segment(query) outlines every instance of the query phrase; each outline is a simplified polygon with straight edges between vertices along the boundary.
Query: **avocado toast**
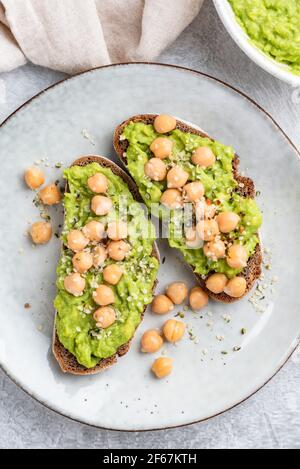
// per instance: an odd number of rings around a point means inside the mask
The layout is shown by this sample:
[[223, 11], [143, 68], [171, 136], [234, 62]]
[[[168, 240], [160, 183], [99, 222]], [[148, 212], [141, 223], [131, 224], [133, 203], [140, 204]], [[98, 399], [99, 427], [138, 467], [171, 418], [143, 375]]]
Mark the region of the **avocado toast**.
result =
[[[159, 263], [159, 255], [154, 241], [155, 237], [154, 227], [148, 221], [139, 203], [140, 198], [137, 188], [129, 176], [109, 159], [97, 156], [86, 156], [75, 161], [71, 167], [64, 172], [67, 182], [64, 200], [65, 218], [62, 236], [63, 244], [61, 257], [57, 271], [57, 285], [58, 293], [55, 300], [56, 316], [53, 338], [53, 353], [63, 371], [77, 375], [95, 374], [115, 363], [118, 357], [127, 353], [136, 329], [142, 320], [147, 304], [151, 302]], [[75, 233], [80, 241], [88, 235], [87, 227], [93, 227], [98, 223], [103, 226], [111, 238], [107, 239], [104, 234], [100, 234], [101, 240], [90, 237], [84, 244], [84, 249], [74, 247]], [[88, 185], [95, 175], [100, 175], [108, 184], [104, 195], [98, 196]], [[106, 197], [112, 200], [112, 205], [104, 215], [99, 215], [99, 207], [95, 208], [95, 201]], [[115, 220], [122, 220], [127, 223], [125, 236], [114, 233]], [[129, 246], [122, 260], [117, 250], [117, 257], [111, 249], [119, 243]], [[110, 271], [111, 280], [107, 281], [110, 267], [121, 268], [121, 277], [115, 281]], [[107, 317], [95, 316], [98, 309], [114, 315], [114, 319], [107, 324]], [[93, 260], [93, 265], [88, 269], [82, 269], [82, 259], [89, 259], [89, 255]], [[103, 300], [103, 290], [98, 292], [99, 286], [114, 299]], [[126, 197], [126, 212], [123, 212], [120, 196]], [[104, 256], [99, 262], [99, 250], [95, 256], [96, 249], [106, 252]], [[147, 236], [141, 235], [141, 229], [147, 229]], [[75, 275], [77, 283], [71, 282]]]
[[[262, 215], [255, 202], [255, 189], [253, 181], [238, 173], [239, 159], [231, 147], [227, 147], [212, 139], [200, 129], [166, 115], [169, 121], [173, 119], [174, 125], [159, 132], [154, 126], [157, 119], [163, 117], [152, 114], [132, 116], [117, 127], [114, 134], [114, 148], [120, 159], [125, 165], [134, 179], [146, 205], [150, 209], [153, 203], [165, 205], [166, 193], [173, 191], [171, 213], [169, 228], [169, 245], [179, 250], [187, 263], [192, 269], [201, 287], [215, 300], [229, 303], [238, 300], [250, 291], [261, 273], [262, 255], [258, 231], [262, 222]], [[189, 246], [182, 231], [179, 237], [174, 237], [174, 216], [180, 219], [186, 195], [185, 189], [192, 181], [202, 184], [205, 197], [199, 198], [199, 204], [205, 205], [205, 211], [214, 208], [214, 215], [207, 217], [209, 223], [216, 225], [216, 239], [210, 239], [203, 236], [201, 240], [210, 241], [200, 247]], [[206, 287], [209, 277], [216, 273], [230, 283], [234, 279], [242, 280], [246, 284], [239, 295], [231, 295], [227, 287], [220, 290], [211, 291]], [[151, 180], [145, 173], [147, 163], [154, 160], [160, 159], [165, 163], [167, 176], [158, 178], [159, 170]], [[215, 221], [222, 212], [236, 217], [236, 224], [230, 232], [225, 229], [223, 234]], [[192, 163], [194, 156], [199, 148], [204, 149], [214, 158], [211, 165], [206, 167]], [[178, 170], [177, 180], [183, 179], [186, 172], [185, 186], [169, 185], [168, 176], [175, 165]], [[240, 265], [229, 260], [228, 250], [240, 250], [245, 257]], [[210, 243], [215, 243], [214, 250], [223, 246], [224, 252], [214, 257], [204, 253]], [[172, 142], [171, 151], [168, 157], [168, 140]], [[176, 190], [178, 195], [175, 206], [173, 194]], [[162, 172], [160, 163], [156, 161], [158, 169]], [[154, 144], [163, 138], [160, 146]], [[163, 218], [165, 212], [160, 210]]]

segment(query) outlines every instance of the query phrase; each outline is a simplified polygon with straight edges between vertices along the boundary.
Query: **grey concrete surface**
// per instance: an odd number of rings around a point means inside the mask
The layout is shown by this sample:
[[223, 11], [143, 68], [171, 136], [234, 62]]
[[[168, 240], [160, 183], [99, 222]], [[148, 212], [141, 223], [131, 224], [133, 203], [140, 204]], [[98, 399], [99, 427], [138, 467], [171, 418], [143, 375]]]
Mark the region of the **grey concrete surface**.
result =
[[[14, 384], [0, 370], [0, 448], [155, 448], [300, 448], [300, 354], [299, 350], [273, 380], [254, 396], [243, 404], [228, 412], [207, 422], [184, 428], [158, 432], [136, 433], [111, 432], [87, 427], [60, 416], [45, 408], [28, 396]], [[250, 61], [238, 48], [228, 35], [220, 21], [210, 0], [206, 0], [200, 14], [181, 36], [159, 57], [158, 61], [180, 65], [203, 71], [225, 81], [246, 93], [272, 114], [294, 143], [300, 147], [300, 90], [294, 89], [267, 74]], [[28, 99], [51, 84], [63, 78], [62, 74], [29, 65], [9, 73], [0, 75], [0, 122]]]

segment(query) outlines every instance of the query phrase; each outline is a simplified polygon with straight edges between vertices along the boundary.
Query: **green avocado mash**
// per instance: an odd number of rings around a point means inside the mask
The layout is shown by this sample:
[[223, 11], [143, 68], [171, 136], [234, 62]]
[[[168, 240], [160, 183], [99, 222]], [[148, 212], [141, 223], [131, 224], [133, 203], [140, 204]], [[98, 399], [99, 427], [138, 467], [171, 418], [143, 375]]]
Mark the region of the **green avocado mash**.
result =
[[229, 0], [230, 3], [239, 22], [254, 44], [269, 56], [281, 63], [288, 65], [293, 73], [300, 75], [300, 0]]
[[[139, 324], [144, 307], [152, 301], [152, 289], [156, 278], [158, 267], [158, 261], [152, 254], [153, 243], [155, 238], [155, 231], [153, 226], [147, 219], [142, 208], [134, 199], [124, 181], [113, 173], [110, 169], [102, 167], [95, 162], [84, 167], [74, 166], [64, 172], [64, 176], [68, 183], [69, 191], [64, 195], [65, 221], [62, 236], [64, 244], [68, 232], [72, 229], [79, 229], [92, 219], [105, 223], [110, 220], [121, 218], [127, 221], [129, 234], [127, 240], [131, 246], [131, 250], [125, 260], [121, 262], [124, 273], [118, 284], [113, 288], [115, 295], [115, 301], [113, 305], [117, 316], [117, 321], [105, 330], [98, 329], [93, 318], [93, 313], [98, 307], [92, 299], [92, 293], [102, 281], [103, 276], [101, 270], [92, 268], [85, 274], [86, 286], [82, 296], [76, 297], [68, 293], [64, 287], [64, 278], [73, 271], [72, 260], [74, 253], [65, 246], [57, 269], [57, 283], [58, 293], [54, 303], [57, 313], [56, 328], [59, 339], [66, 349], [76, 356], [78, 362], [87, 368], [94, 367], [101, 359], [109, 357], [116, 353], [117, 349], [133, 337], [135, 330]], [[108, 195], [114, 203], [113, 209], [106, 216], [98, 217], [90, 211], [91, 198], [95, 195], [87, 188], [87, 179], [98, 172], [106, 176], [109, 184]], [[107, 258], [105, 265], [115, 262]], [[128, 208], [125, 216], [124, 207]]]
[[[168, 166], [172, 163], [182, 166], [189, 175], [189, 181], [201, 181], [205, 188], [205, 197], [218, 207], [218, 212], [233, 211], [240, 216], [239, 230], [232, 231], [229, 235], [231, 241], [242, 244], [246, 249], [250, 258], [258, 242], [257, 232], [262, 222], [262, 215], [254, 199], [242, 197], [236, 190], [238, 185], [233, 176], [232, 164], [234, 157], [234, 151], [231, 147], [225, 146], [218, 142], [176, 129], [164, 136], [172, 140], [173, 144], [172, 160], [168, 159], [163, 160]], [[127, 166], [129, 171], [133, 177], [146, 204], [152, 210], [151, 204], [158, 203], [163, 193], [167, 188], [166, 181], [160, 182], [153, 181], [145, 176], [144, 165], [153, 155], [149, 148], [154, 139], [159, 136], [152, 125], [132, 122], [125, 127], [122, 137], [128, 141], [128, 147], [126, 152]], [[171, 211], [168, 236], [170, 246], [179, 249], [188, 263], [193, 266], [195, 272], [204, 276], [213, 271], [226, 274], [230, 279], [242, 271], [229, 267], [225, 259], [214, 261], [205, 256], [202, 248], [194, 249], [188, 248], [185, 241], [184, 233], [180, 229], [183, 225], [184, 210], [177, 209]], [[216, 156], [216, 162], [212, 167], [205, 169], [194, 165], [191, 161], [192, 152], [200, 146], [209, 146]], [[180, 232], [178, 237], [178, 227]]]

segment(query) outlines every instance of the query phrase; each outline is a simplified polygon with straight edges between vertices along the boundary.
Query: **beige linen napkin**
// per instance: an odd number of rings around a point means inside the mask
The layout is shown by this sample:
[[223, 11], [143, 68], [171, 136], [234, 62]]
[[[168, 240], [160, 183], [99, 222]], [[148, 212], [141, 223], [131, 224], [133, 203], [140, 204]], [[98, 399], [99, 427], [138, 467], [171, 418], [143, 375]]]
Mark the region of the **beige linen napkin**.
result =
[[0, 71], [8, 71], [29, 61], [36, 64], [72, 74], [109, 63], [131, 61], [151, 61], [183, 31], [199, 12], [204, 0], [0, 0]]

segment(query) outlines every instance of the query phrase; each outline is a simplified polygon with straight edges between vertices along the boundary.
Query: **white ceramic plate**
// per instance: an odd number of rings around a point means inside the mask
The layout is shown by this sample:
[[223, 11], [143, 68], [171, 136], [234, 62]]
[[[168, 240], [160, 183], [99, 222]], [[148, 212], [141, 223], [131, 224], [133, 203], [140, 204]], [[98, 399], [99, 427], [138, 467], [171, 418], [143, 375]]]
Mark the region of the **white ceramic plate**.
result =
[[[299, 300], [297, 272], [299, 263], [300, 199], [300, 166], [298, 153], [272, 119], [252, 102], [228, 86], [205, 75], [176, 67], [151, 64], [132, 64], [106, 67], [74, 77], [44, 92], [23, 107], [3, 124], [0, 131], [1, 183], [0, 188], [1, 264], [0, 293], [1, 306], [0, 359], [2, 367], [12, 379], [35, 398], [52, 409], [76, 420], [100, 427], [125, 430], [144, 430], [178, 426], [206, 419], [235, 406], [263, 386], [282, 366], [296, 347], [300, 330]], [[256, 311], [247, 299], [230, 306], [211, 303], [201, 314], [187, 313], [185, 320], [198, 338], [198, 344], [187, 338], [177, 346], [166, 346], [166, 353], [175, 359], [174, 373], [166, 380], [158, 381], [151, 376], [149, 369], [154, 357], [139, 353], [139, 342], [142, 332], [150, 327], [159, 327], [165, 319], [148, 313], [136, 336], [129, 354], [103, 374], [92, 377], [63, 376], [51, 353], [51, 341], [55, 271], [60, 245], [55, 237], [47, 247], [33, 248], [24, 233], [30, 223], [38, 218], [38, 211], [32, 204], [32, 194], [22, 183], [22, 170], [35, 161], [46, 156], [51, 167], [45, 169], [48, 180], [59, 178], [61, 170], [51, 168], [60, 160], [67, 166], [78, 156], [93, 153], [109, 156], [115, 160], [112, 147], [112, 131], [117, 124], [133, 114], [164, 111], [195, 123], [226, 144], [233, 144], [241, 157], [242, 167], [255, 181], [262, 195], [257, 199], [264, 212], [263, 242], [272, 252], [272, 269], [266, 276], [265, 285], [276, 275], [280, 280], [264, 293], [264, 313]], [[159, 292], [172, 280], [181, 279], [193, 285], [192, 274], [179, 261], [176, 253], [168, 249], [165, 242], [160, 242], [161, 257], [166, 259], [159, 272]], [[95, 145], [81, 135], [83, 128], [88, 131]], [[61, 209], [54, 210], [57, 225], [62, 219]], [[230, 323], [225, 323], [224, 314], [232, 318]], [[243, 347], [239, 352], [232, 352], [235, 346]], [[239, 333], [242, 328], [247, 328], [247, 335]], [[218, 341], [215, 336], [224, 336], [224, 341]], [[30, 309], [23, 308], [28, 301]]]
[[290, 84], [295, 87], [300, 86], [300, 76], [293, 74], [287, 65], [278, 62], [271, 58], [254, 45], [238, 22], [233, 11], [231, 6], [227, 0], [213, 0], [220, 18], [228, 32], [237, 44], [248, 56], [253, 61], [262, 68], [277, 78]]

